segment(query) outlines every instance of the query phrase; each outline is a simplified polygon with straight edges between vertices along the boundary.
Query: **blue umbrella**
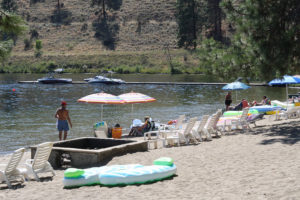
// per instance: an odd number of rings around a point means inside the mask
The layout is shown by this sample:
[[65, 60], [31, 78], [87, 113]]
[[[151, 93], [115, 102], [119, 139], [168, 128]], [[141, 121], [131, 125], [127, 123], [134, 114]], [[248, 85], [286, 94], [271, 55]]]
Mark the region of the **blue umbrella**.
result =
[[[241, 82], [237, 81], [236, 81], [234, 82], [233, 82], [224, 86], [222, 89], [225, 90], [245, 90], [251, 87]], [[236, 94], [236, 101], [237, 99], [237, 92]]]
[[282, 79], [280, 79], [278, 78], [271, 81], [269, 83], [270, 86], [286, 85], [286, 90], [287, 102], [288, 100], [288, 85], [291, 84], [299, 84], [300, 82], [300, 78], [294, 76], [284, 75]]

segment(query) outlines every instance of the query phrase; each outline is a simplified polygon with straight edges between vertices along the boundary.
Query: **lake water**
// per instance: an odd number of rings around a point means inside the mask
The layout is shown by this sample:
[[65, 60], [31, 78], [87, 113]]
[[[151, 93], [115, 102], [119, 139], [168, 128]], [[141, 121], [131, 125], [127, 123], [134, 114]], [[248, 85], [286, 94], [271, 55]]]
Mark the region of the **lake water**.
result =
[[[226, 92], [222, 90], [222, 86], [186, 86], [180, 85], [176, 86], [168, 85], [119, 85], [85, 84], [49, 85], [39, 84], [18, 84], [17, 82], [23, 80], [35, 80], [44, 76], [37, 74], [31, 75], [17, 74], [0, 74], [0, 153], [5, 153], [10, 152], [19, 148], [41, 143], [47, 141], [54, 141], [58, 140], [58, 134], [56, 128], [56, 120], [53, 115], [63, 99], [67, 102], [73, 126], [68, 138], [88, 136], [93, 136], [92, 129], [94, 123], [100, 121], [100, 105], [92, 104], [78, 103], [77, 100], [82, 97], [93, 93], [104, 92], [116, 95], [133, 91], [146, 94], [157, 99], [157, 102], [142, 104], [133, 104], [134, 111], [132, 116], [131, 109], [131, 105], [104, 105], [103, 119], [110, 125], [118, 123], [123, 127], [129, 127], [133, 118], [138, 118], [142, 120], [144, 116], [151, 116], [155, 121], [166, 122], [171, 119], [175, 119], [182, 114], [186, 114], [188, 118], [198, 116], [200, 119], [203, 114], [211, 114], [220, 108], [224, 108], [224, 97]], [[126, 81], [142, 81], [146, 82], [161, 81], [184, 81], [188, 82], [197, 81], [204, 81], [211, 82], [216, 80], [210, 77], [198, 75], [114, 75], [114, 77], [123, 79]], [[263, 95], [267, 95], [270, 99], [285, 100], [285, 88], [259, 87], [253, 87], [245, 91], [238, 91], [239, 100], [243, 97], [251, 101], [255, 99], [260, 101]], [[64, 74], [62, 77], [71, 78], [76, 82], [95, 75], [89, 74]], [[289, 93], [297, 93], [298, 89], [290, 89]], [[12, 91], [13, 87], [16, 91]]]

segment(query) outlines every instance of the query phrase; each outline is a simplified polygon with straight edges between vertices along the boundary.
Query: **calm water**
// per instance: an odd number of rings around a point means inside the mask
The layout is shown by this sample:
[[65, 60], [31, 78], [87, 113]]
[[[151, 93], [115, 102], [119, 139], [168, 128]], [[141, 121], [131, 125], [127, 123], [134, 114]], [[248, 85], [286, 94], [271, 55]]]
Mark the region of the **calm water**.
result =
[[[21, 147], [32, 145], [47, 141], [55, 141], [59, 138], [56, 129], [56, 120], [54, 117], [55, 112], [62, 100], [67, 101], [73, 126], [68, 138], [72, 138], [86, 136], [92, 136], [92, 127], [94, 123], [99, 121], [100, 115], [100, 105], [79, 103], [78, 104], [77, 99], [93, 93], [97, 93], [102, 91], [116, 95], [132, 91], [144, 93], [157, 99], [157, 101], [152, 103], [134, 105], [134, 116], [131, 115], [131, 105], [105, 105], [104, 108], [103, 118], [109, 125], [113, 125], [118, 122], [122, 127], [129, 127], [133, 118], [143, 119], [144, 116], [149, 115], [155, 120], [165, 122], [171, 119], [175, 119], [179, 114], [185, 114], [189, 117], [198, 116], [200, 119], [203, 114], [212, 114], [219, 108], [223, 108], [225, 92], [221, 90], [221, 86], [173, 86], [151, 85], [118, 85], [108, 86], [100, 84], [56, 85], [30, 84], [18, 84], [17, 81], [24, 80], [36, 80], [44, 75], [36, 75], [2, 74], [0, 77], [0, 153], [6, 153]], [[211, 77], [207, 77], [199, 75], [178, 75], [174, 76], [168, 75], [117, 75], [113, 76], [129, 81], [215, 81]], [[267, 95], [272, 99], [284, 100], [285, 96], [285, 88], [258, 87], [252, 87], [251, 89], [237, 93], [239, 98], [244, 97], [251, 101], [255, 99], [260, 100], [263, 95]], [[66, 74], [62, 76], [76, 80], [80, 80], [94, 76], [90, 74]], [[290, 93], [294, 93], [299, 92], [295, 89], [289, 89]], [[11, 90], [15, 88], [15, 93]]]

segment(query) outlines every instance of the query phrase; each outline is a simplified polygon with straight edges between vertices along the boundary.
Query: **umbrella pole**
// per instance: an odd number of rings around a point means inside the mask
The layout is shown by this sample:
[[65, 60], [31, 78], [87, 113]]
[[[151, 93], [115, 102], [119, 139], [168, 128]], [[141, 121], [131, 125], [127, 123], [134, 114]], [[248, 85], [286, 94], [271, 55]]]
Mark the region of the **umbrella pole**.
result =
[[287, 102], [286, 100], [287, 104], [287, 108], [285, 109], [288, 109], [288, 84], [286, 84], [286, 96]]
[[133, 103], [132, 105], [131, 112], [131, 117], [133, 121]]
[[236, 91], [236, 104], [237, 102], [237, 89]]
[[101, 104], [101, 112], [100, 121], [102, 121], [103, 113], [103, 104]]

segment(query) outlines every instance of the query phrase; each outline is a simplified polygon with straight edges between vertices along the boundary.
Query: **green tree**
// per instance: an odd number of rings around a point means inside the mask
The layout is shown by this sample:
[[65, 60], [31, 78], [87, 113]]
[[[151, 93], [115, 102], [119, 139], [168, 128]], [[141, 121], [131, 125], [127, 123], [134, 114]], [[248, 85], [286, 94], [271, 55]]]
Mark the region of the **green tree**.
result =
[[101, 6], [101, 12], [104, 18], [106, 15], [106, 8], [105, 4], [106, 6], [106, 1], [104, 0], [90, 0], [92, 1], [91, 4], [93, 6]]
[[101, 7], [101, 15], [105, 18], [107, 14], [106, 11], [106, 9], [119, 10], [122, 4], [122, 0], [91, 0], [91, 5], [92, 7], [96, 6]]
[[13, 40], [12, 36], [18, 36], [22, 34], [23, 34], [27, 27], [26, 27], [25, 23], [22, 19], [22, 18], [14, 14], [6, 12], [2, 10], [0, 10], [0, 62], [2, 62], [6, 60], [10, 54], [11, 51], [13, 46]]
[[177, 35], [178, 41], [178, 47], [191, 48], [191, 46], [194, 50], [197, 46], [197, 41], [201, 36], [202, 31], [204, 26], [206, 26], [207, 20], [207, 4], [206, 0], [178, 0], [176, 4], [176, 17], [178, 25], [178, 31]]
[[205, 0], [207, 5], [206, 13], [207, 17], [207, 22], [206, 27], [209, 33], [208, 37], [212, 37], [217, 41], [223, 41], [222, 28], [222, 20], [224, 15], [220, 5], [221, 0]]
[[2, 9], [6, 11], [13, 12], [15, 12], [17, 9], [17, 5], [15, 0], [2, 0], [1, 5]]
[[283, 75], [294, 71], [300, 67], [300, 0], [283, 0], [279, 1], [261, 0], [248, 0], [244, 1], [238, 0], [224, 0], [222, 5], [226, 12], [227, 16], [234, 25], [236, 32], [236, 37], [241, 39], [240, 46], [241, 54], [245, 54], [249, 57], [252, 64], [256, 66], [260, 76], [268, 80], [273, 78], [277, 75]]
[[36, 40], [35, 48], [36, 50], [35, 51], [35, 55], [36, 57], [40, 57], [42, 54], [42, 50], [41, 52], [42, 46], [42, 41], [40, 40]]

